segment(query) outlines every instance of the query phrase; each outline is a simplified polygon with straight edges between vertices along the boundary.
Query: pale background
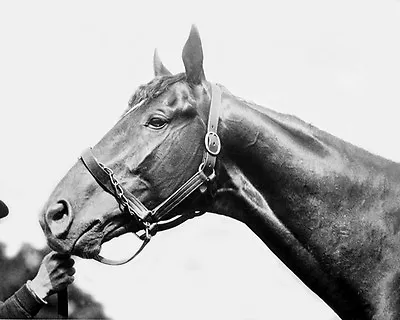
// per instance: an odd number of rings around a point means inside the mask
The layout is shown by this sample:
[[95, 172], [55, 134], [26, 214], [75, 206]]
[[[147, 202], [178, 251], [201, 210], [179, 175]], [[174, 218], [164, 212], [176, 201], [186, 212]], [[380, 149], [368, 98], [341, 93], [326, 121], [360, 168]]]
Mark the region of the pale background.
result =
[[[0, 180], [0, 198], [9, 204], [11, 215], [0, 223], [0, 242], [7, 242], [7, 255], [14, 255], [23, 241], [41, 248], [45, 243], [36, 217], [52, 189], [85, 147], [92, 145], [115, 123], [137, 86], [152, 79], [152, 53], [157, 46], [163, 61], [172, 72], [182, 72], [181, 51], [193, 22], [197, 24], [202, 38], [205, 58], [204, 67], [208, 79], [223, 84], [235, 94], [282, 112], [293, 114], [329, 132], [386, 157], [400, 161], [398, 114], [400, 106], [400, 2], [395, 0], [277, 1], [184, 1], [67, 1], [0, 1]], [[189, 222], [181, 227], [156, 237], [146, 251], [135, 261], [123, 267], [100, 266], [97, 262], [78, 260], [76, 284], [103, 304], [107, 315], [116, 319], [231, 319], [236, 320], [281, 319], [334, 319], [334, 313], [290, 273], [247, 227], [235, 221], [209, 215]]]

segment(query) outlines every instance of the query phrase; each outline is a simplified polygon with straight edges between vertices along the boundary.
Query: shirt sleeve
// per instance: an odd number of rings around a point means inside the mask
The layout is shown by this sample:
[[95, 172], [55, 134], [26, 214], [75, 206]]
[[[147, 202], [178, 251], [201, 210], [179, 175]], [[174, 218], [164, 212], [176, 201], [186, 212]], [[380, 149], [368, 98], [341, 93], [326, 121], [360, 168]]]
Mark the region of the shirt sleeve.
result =
[[25, 283], [15, 294], [10, 297], [4, 302], [0, 302], [0, 319], [13, 319], [17, 318], [19, 319], [28, 318], [32, 318], [37, 314], [44, 304], [38, 301], [29, 290]]

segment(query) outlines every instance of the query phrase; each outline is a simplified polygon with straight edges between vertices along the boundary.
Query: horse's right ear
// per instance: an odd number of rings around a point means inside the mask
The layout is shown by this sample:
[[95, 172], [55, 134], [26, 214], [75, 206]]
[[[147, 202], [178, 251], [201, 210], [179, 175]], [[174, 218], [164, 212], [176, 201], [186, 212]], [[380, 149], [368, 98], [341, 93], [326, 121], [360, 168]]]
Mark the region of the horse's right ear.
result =
[[153, 61], [154, 74], [157, 78], [157, 76], [163, 76], [172, 75], [172, 74], [163, 64], [158, 54], [158, 50], [156, 49], [154, 50]]
[[199, 33], [196, 27], [193, 24], [192, 26], [189, 37], [183, 49], [182, 56], [186, 72], [186, 77], [188, 82], [197, 85], [201, 83], [205, 78], [203, 67], [203, 53], [201, 41]]

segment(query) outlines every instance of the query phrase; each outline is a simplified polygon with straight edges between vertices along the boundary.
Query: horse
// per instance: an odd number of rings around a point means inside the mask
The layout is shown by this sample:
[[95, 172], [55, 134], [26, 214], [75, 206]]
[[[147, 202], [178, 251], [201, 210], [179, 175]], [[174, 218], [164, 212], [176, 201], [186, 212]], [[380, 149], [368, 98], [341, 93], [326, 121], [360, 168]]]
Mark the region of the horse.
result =
[[140, 251], [157, 232], [172, 228], [190, 218], [209, 212], [235, 219], [247, 225], [273, 252], [284, 264], [343, 319], [400, 319], [400, 313], [400, 217], [400, 168], [398, 164], [350, 144], [291, 115], [282, 114], [234, 95], [224, 86], [207, 81], [203, 67], [203, 52], [199, 31], [193, 25], [182, 52], [185, 73], [173, 74], [164, 66], [156, 50], [153, 59], [154, 79], [138, 88], [130, 99], [128, 107], [114, 126], [93, 148], [86, 151], [55, 188], [40, 214], [39, 220], [50, 247], [58, 252], [113, 263], [100, 255], [102, 243], [132, 231], [143, 241]]

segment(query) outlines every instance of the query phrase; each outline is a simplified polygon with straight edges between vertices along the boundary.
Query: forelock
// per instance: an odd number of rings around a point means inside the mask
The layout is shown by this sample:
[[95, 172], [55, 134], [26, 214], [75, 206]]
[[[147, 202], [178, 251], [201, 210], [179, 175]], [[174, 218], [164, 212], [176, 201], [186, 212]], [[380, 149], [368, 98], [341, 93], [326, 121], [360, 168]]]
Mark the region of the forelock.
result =
[[146, 100], [148, 101], [156, 98], [166, 91], [172, 85], [178, 82], [186, 80], [186, 76], [185, 73], [179, 73], [179, 74], [160, 77], [156, 77], [148, 83], [144, 85], [139, 86], [136, 91], [130, 99], [128, 103], [128, 107], [124, 113], [128, 112], [135, 106], [141, 103]]

